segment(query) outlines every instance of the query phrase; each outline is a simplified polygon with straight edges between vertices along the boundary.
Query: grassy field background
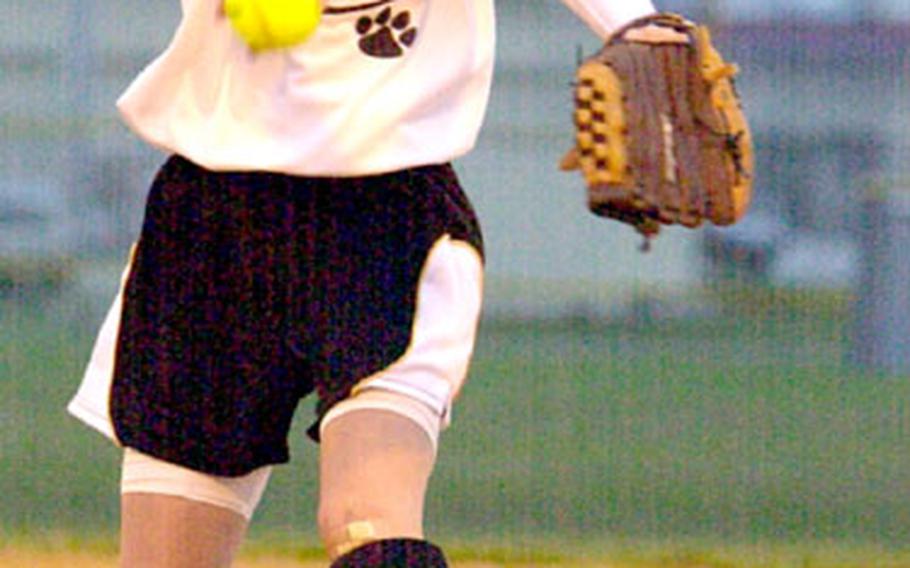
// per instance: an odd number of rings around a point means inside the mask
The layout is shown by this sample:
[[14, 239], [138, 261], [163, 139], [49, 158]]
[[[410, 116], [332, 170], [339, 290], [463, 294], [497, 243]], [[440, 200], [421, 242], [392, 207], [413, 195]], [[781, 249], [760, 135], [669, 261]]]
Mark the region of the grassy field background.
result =
[[[903, 377], [870, 374], [848, 365], [850, 296], [840, 293], [814, 293], [738, 287], [709, 289], [699, 300], [705, 309], [682, 317], [663, 317], [677, 311], [650, 297], [613, 318], [583, 316], [544, 320], [488, 319], [482, 323], [475, 362], [451, 429], [444, 434], [428, 505], [428, 535], [451, 550], [457, 566], [566, 566], [837, 567], [910, 566], [910, 455], [908, 451], [910, 383]], [[95, 566], [112, 566], [117, 515], [117, 451], [65, 414], [64, 406], [76, 387], [100, 317], [96, 306], [71, 295], [32, 298], [8, 293], [0, 311], [0, 566], [37, 566], [55, 554], [84, 555]], [[252, 531], [243, 566], [279, 566], [276, 557], [298, 566], [321, 561], [315, 534], [315, 448], [303, 435], [312, 413], [305, 402], [295, 423], [292, 464], [277, 469]]]
[[[450, 551], [458, 566], [585, 566], [698, 568], [910, 568], [910, 384], [904, 376], [874, 375], [847, 364], [852, 303], [848, 293], [716, 286], [679, 299], [642, 289], [638, 302], [607, 316], [580, 306], [576, 315], [550, 319], [490, 318], [483, 322], [474, 365], [451, 430], [444, 435], [428, 506], [428, 533]], [[165, 46], [180, 15], [177, 2], [118, 2], [42, 3], [14, 0], [3, 20], [0, 124], [12, 143], [0, 146], [5, 182], [2, 190], [17, 215], [48, 220], [44, 223], [5, 223], [0, 258], [0, 567], [106, 568], [114, 563], [117, 516], [117, 450], [63, 412], [77, 385], [118, 268], [105, 269], [73, 284], [67, 276], [83, 266], [49, 267], [15, 258], [15, 254], [118, 254], [135, 238], [143, 192], [161, 157], [130, 134], [116, 118], [112, 104], [135, 74]], [[476, 149], [458, 171], [484, 222], [490, 274], [516, 279], [499, 290], [491, 280], [492, 305], [524, 306], [514, 287], [535, 288], [551, 277], [539, 308], [568, 284], [558, 278], [583, 278], [586, 299], [651, 282], [697, 285], [698, 241], [669, 230], [649, 256], [637, 253], [634, 231], [606, 230], [602, 221], [584, 213], [578, 177], [559, 172], [555, 163], [571, 141], [569, 74], [579, 49], [596, 50], [596, 38], [558, 2], [521, 0], [499, 3], [497, 71], [488, 116]], [[903, 33], [897, 20], [865, 21], [873, 12], [854, 10], [862, 19], [846, 29], [795, 21], [715, 29], [719, 47], [744, 70], [737, 83], [757, 140], [756, 210], [800, 229], [781, 238], [788, 245], [798, 245], [805, 230], [837, 247], [862, 218], [853, 198], [872, 178], [904, 179], [908, 139]], [[315, 448], [303, 435], [312, 415], [306, 402], [293, 432], [293, 463], [278, 470], [256, 519], [243, 567], [324, 566], [315, 533]], [[663, 8], [685, 12], [696, 4], [718, 8], [726, 3], [667, 1]], [[810, 249], [817, 269], [837, 263]]]

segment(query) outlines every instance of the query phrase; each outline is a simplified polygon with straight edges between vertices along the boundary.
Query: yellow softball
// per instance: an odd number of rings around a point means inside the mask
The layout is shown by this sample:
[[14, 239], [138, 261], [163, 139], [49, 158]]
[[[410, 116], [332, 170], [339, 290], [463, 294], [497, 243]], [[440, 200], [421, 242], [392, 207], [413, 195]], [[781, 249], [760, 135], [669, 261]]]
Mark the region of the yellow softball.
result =
[[302, 43], [314, 32], [321, 18], [322, 10], [321, 0], [224, 0], [224, 11], [237, 33], [250, 47], [253, 51], [260, 51], [285, 48]]

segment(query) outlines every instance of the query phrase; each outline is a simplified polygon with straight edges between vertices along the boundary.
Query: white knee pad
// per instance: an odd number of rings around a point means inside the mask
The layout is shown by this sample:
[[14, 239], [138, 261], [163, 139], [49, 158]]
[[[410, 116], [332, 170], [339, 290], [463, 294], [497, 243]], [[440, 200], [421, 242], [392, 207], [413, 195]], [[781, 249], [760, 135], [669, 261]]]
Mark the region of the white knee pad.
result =
[[402, 393], [375, 388], [369, 388], [360, 391], [335, 405], [324, 417], [320, 425], [321, 434], [330, 422], [352, 411], [367, 409], [373, 409], [384, 410], [395, 413], [409, 419], [419, 426], [427, 434], [435, 453], [444, 417], [428, 405]]
[[246, 475], [237, 477], [225, 477], [206, 474], [158, 459], [130, 448], [125, 448], [121, 480], [121, 493], [144, 493], [159, 494], [180, 497], [232, 510], [250, 521], [266, 487], [271, 471], [271, 466], [261, 467]]

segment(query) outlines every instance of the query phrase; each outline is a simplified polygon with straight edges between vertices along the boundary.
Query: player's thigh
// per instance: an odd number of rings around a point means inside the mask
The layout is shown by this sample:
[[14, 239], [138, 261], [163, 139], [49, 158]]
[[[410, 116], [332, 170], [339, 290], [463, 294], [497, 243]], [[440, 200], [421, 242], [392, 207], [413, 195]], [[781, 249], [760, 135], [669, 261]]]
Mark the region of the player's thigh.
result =
[[150, 567], [159, 568], [216, 568], [229, 565], [244, 536], [248, 524], [267, 485], [272, 468], [264, 467], [242, 476], [230, 477], [214, 476], [159, 459], [130, 448], [125, 448], [121, 478], [121, 544], [123, 565], [132, 568]]
[[230, 566], [244, 538], [249, 523], [244, 516], [227, 508], [171, 495], [151, 493], [126, 493], [121, 496], [121, 566], [125, 568], [226, 568]]

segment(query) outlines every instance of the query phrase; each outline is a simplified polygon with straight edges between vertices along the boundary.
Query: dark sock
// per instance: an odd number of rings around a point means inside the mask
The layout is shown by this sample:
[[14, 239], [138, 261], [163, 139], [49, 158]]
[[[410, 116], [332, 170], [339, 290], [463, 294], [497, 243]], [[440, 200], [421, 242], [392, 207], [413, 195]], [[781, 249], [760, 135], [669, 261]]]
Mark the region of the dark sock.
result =
[[447, 568], [445, 557], [440, 549], [427, 541], [415, 539], [389, 539], [371, 542], [359, 547], [336, 559], [329, 568]]

